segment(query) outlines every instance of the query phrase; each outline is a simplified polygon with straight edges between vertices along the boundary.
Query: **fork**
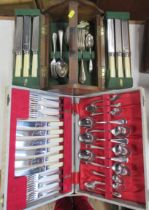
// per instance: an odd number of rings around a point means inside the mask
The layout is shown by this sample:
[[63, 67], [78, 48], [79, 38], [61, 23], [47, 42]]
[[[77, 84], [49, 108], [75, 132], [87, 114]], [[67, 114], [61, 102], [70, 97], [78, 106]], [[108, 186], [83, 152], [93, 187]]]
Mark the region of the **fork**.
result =
[[55, 59], [56, 49], [57, 35], [56, 33], [53, 33], [52, 37], [53, 45], [53, 58], [51, 62], [51, 75], [53, 78], [57, 78], [56, 67], [56, 57]]

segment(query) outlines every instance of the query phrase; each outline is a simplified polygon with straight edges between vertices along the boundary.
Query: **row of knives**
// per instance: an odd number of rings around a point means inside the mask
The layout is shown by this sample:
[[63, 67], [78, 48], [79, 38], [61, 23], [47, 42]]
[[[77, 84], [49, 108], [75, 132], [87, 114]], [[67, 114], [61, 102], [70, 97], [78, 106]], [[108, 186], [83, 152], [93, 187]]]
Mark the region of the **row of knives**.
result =
[[106, 29], [107, 36], [107, 40], [108, 68], [110, 73], [110, 77], [113, 78], [117, 77], [120, 78], [131, 78], [131, 68], [130, 51], [129, 32], [129, 25], [128, 20], [112, 19], [107, 19], [107, 31]]
[[15, 59], [14, 76], [17, 77], [21, 77], [21, 76], [25, 77], [29, 77], [29, 76], [33, 77], [37, 77], [38, 71], [38, 65], [39, 37], [39, 16], [32, 16], [34, 17], [28, 16], [17, 16], [16, 19], [15, 37], [14, 44]]

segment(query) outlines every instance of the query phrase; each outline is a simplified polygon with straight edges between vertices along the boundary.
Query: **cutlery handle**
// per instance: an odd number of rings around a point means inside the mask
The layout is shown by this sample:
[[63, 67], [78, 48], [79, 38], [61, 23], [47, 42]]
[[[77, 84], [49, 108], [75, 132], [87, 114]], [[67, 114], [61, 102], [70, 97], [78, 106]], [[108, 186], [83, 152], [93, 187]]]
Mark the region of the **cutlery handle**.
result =
[[16, 58], [15, 69], [15, 77], [20, 77], [21, 76], [22, 62], [22, 54], [16, 54]]
[[60, 59], [62, 59], [62, 55], [63, 41], [63, 32], [64, 31], [60, 30], [58, 32], [60, 47]]
[[116, 76], [115, 62], [115, 58], [113, 53], [109, 53], [109, 64], [110, 76], [111, 78], [115, 78]]
[[81, 84], [85, 84], [84, 83], [86, 80], [86, 76], [85, 71], [83, 57], [81, 60], [81, 64], [80, 75], [79, 80]]
[[24, 54], [24, 58], [23, 71], [23, 75], [24, 77], [28, 77], [29, 76], [30, 62], [30, 55], [28, 52]]
[[56, 51], [56, 46], [57, 38], [57, 34], [55, 33], [54, 32], [52, 37], [53, 43], [53, 57], [55, 57]]
[[38, 63], [38, 54], [37, 53], [33, 53], [32, 64], [32, 77], [37, 77]]
[[118, 53], [116, 57], [116, 64], [118, 76], [118, 77], [122, 78], [120, 77], [124, 77], [123, 66], [122, 58], [122, 54], [120, 53]]
[[91, 58], [90, 57], [89, 64], [89, 72], [92, 72], [93, 68], [93, 62]]
[[130, 57], [129, 55], [124, 55], [124, 63], [125, 77], [127, 78], [131, 78], [131, 70]]

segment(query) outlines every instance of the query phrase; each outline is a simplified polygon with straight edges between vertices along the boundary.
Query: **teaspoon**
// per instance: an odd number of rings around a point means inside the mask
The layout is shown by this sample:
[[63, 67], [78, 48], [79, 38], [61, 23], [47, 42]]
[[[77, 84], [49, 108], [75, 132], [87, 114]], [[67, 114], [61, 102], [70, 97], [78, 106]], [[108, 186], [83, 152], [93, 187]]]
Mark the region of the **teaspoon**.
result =
[[127, 120], [123, 119], [118, 120], [106, 121], [98, 121], [100, 122], [95, 121], [91, 118], [89, 117], [85, 117], [87, 118], [80, 119], [78, 123], [80, 127], [84, 127], [91, 128], [96, 124], [108, 124], [106, 123], [114, 124], [121, 124], [119, 125], [127, 124]]
[[[105, 139], [98, 138], [95, 136], [91, 134], [93, 133], [89, 132], [85, 132], [87, 133], [80, 134], [78, 137], [78, 140], [83, 143], [88, 144], [92, 144], [97, 141], [105, 141]], [[128, 144], [128, 139], [126, 138], [122, 139], [124, 138], [120, 139], [110, 139], [111, 142], [118, 143]]]
[[96, 155], [89, 150], [81, 150], [80, 152], [79, 150], [78, 156], [80, 160], [87, 162], [91, 162], [97, 158], [98, 159], [103, 159], [101, 160], [109, 159], [113, 161], [120, 162], [120, 163], [127, 162], [128, 162], [128, 158], [123, 156], [109, 158], [103, 157], [105, 156], [100, 156]]

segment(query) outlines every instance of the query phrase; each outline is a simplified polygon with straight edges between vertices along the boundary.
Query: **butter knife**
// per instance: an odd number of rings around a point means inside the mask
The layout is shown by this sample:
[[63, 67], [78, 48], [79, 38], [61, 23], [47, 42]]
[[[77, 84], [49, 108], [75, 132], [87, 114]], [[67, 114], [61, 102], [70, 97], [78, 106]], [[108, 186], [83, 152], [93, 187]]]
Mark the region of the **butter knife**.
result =
[[108, 19], [107, 22], [107, 33], [108, 49], [108, 60], [110, 75], [110, 77], [114, 78], [115, 76], [116, 78], [115, 60], [115, 52], [114, 37], [114, 20], [112, 19]]
[[115, 19], [115, 38], [116, 54], [116, 68], [118, 77], [124, 77], [123, 67], [122, 56], [122, 41], [121, 26], [121, 20], [119, 19]]
[[32, 59], [32, 74], [31, 72], [32, 77], [37, 77], [38, 69], [38, 58], [39, 42], [39, 16], [37, 16], [33, 18], [33, 25], [32, 40], [32, 50], [33, 54]]
[[17, 18], [16, 16], [16, 24], [15, 35], [14, 46], [14, 50], [16, 54], [15, 65], [15, 77], [19, 77], [21, 76], [22, 64], [22, 44], [23, 28], [23, 17], [18, 16]]
[[29, 76], [30, 62], [30, 52], [31, 36], [31, 17], [29, 16], [24, 16], [23, 34], [23, 44], [24, 58], [23, 71], [23, 75], [24, 77], [28, 77]]
[[131, 69], [130, 52], [129, 37], [129, 25], [127, 20], [122, 20], [122, 40], [123, 54], [123, 58], [124, 68], [125, 76], [126, 78], [130, 78], [132, 77], [131, 74]]

